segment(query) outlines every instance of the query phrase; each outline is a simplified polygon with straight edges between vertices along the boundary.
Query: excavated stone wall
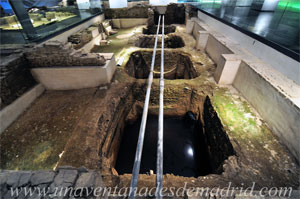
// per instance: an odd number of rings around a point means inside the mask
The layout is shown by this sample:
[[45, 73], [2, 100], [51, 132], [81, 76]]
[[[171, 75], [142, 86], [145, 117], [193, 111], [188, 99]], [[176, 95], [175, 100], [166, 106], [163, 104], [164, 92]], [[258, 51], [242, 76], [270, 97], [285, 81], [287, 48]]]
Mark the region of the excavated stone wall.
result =
[[0, 81], [1, 91], [0, 109], [2, 109], [6, 106], [10, 104], [19, 97], [35, 85], [36, 85], [36, 82], [31, 75], [28, 66], [28, 64], [23, 55], [24, 54], [13, 54], [13, 55], [1, 58], [0, 73], [1, 83]]
[[[164, 76], [165, 79], [192, 79], [198, 76], [197, 72], [191, 60], [187, 54], [181, 53], [179, 52], [165, 51], [164, 54], [165, 55], [164, 66], [165, 71]], [[144, 79], [148, 78], [149, 72], [150, 72], [151, 64], [152, 51], [136, 51], [131, 54], [130, 58], [125, 67], [125, 71], [131, 76], [140, 79]], [[154, 78], [160, 78], [160, 66], [157, 66], [158, 64], [154, 68]], [[160, 63], [160, 52], [157, 52], [155, 63]]]
[[[94, 29], [98, 29], [99, 34], [104, 33], [105, 35], [109, 35], [110, 33], [104, 26], [103, 22], [94, 24], [88, 28], [81, 31], [75, 33], [68, 37], [68, 42], [70, 42], [71, 43], [73, 48], [76, 49], [76, 50], [81, 48], [86, 44], [93, 40], [94, 37], [92, 32], [93, 32]], [[113, 32], [112, 30], [111, 32]]]
[[142, 5], [138, 5], [133, 7], [128, 8], [124, 8], [112, 9], [109, 8], [105, 9], [105, 18], [108, 19], [126, 18], [146, 18], [148, 17], [147, 13], [150, 6]]
[[[61, 167], [54, 171], [11, 171], [7, 170], [1, 171], [0, 176], [0, 192], [1, 198], [9, 199], [18, 198], [72, 198], [75, 196], [82, 198], [95, 198], [96, 194], [95, 190], [94, 192], [95, 187], [99, 188], [97, 194], [101, 195], [100, 188], [104, 188], [104, 184], [102, 182], [100, 173], [96, 171], [90, 171], [83, 167], [77, 169], [69, 166], [64, 166], [66, 167]], [[18, 190], [18, 195], [15, 191], [13, 196], [12, 191]], [[26, 193], [30, 188], [32, 192], [30, 196], [30, 192]], [[39, 190], [41, 191], [39, 196]], [[45, 191], [43, 194], [43, 189]]]
[[[184, 4], [170, 4], [167, 6], [167, 10], [165, 16], [165, 25], [164, 32], [165, 34], [174, 33], [176, 30], [176, 26], [170, 24], [185, 24], [185, 8]], [[143, 34], [156, 34], [157, 26], [158, 22], [159, 14], [154, 8], [150, 8], [147, 12], [147, 19], [148, 17], [147, 23], [147, 27], [143, 29]], [[160, 30], [159, 34], [161, 34], [161, 27]]]
[[[186, 105], [176, 106], [176, 110], [173, 108], [165, 110], [164, 117], [179, 118], [185, 118], [189, 115], [195, 116], [195, 123], [190, 123], [191, 126], [195, 125], [194, 129], [195, 133], [195, 139], [198, 139], [197, 143], [200, 142], [199, 146], [195, 146], [201, 148], [196, 150], [201, 152], [201, 160], [206, 162], [200, 164], [204, 167], [198, 168], [203, 175], [214, 174], [221, 174], [223, 171], [223, 162], [230, 157], [235, 155], [235, 152], [226, 132], [217, 114], [212, 105], [208, 96], [205, 97], [194, 93], [191, 89], [191, 95], [186, 96], [182, 93], [177, 91], [176, 93], [179, 99], [185, 101], [192, 101], [191, 105], [186, 104]], [[132, 124], [138, 120], [141, 117], [143, 109], [143, 99], [138, 97], [140, 92], [139, 90], [136, 95], [134, 92], [135, 101], [129, 114], [125, 118], [125, 124]], [[155, 95], [159, 93], [154, 93], [155, 96], [151, 100], [151, 105], [149, 109], [149, 115], [157, 115], [157, 104], [159, 99]], [[175, 103], [172, 97], [174, 93], [170, 96], [167, 92], [164, 101], [167, 106]], [[118, 151], [110, 151], [111, 156], [111, 166], [114, 168], [116, 155], [113, 153], [118, 153]], [[115, 140], [113, 144], [119, 146], [121, 142], [122, 133], [123, 133], [124, 124], [122, 124], [122, 129], [120, 129], [121, 136], [118, 136], [119, 139]]]
[[[167, 5], [167, 9], [165, 15], [165, 25], [176, 24], [185, 24], [185, 20], [186, 16], [185, 15], [185, 5], [183, 4], [176, 4], [172, 3]], [[154, 12], [154, 19], [156, 25], [158, 22], [159, 14], [155, 9]]]
[[[173, 34], [169, 34], [164, 37], [164, 47], [167, 48], [179, 48], [184, 47], [185, 44], [183, 40], [180, 36]], [[135, 44], [135, 46], [142, 48], [153, 48], [154, 46], [155, 40], [155, 36], [153, 35], [141, 35], [136, 39]], [[160, 36], [157, 43], [157, 47], [160, 48], [161, 48], [161, 36]]]
[[203, 127], [201, 138], [204, 138], [206, 143], [208, 154], [209, 152], [209, 160], [211, 168], [214, 173], [222, 173], [223, 169], [221, 164], [230, 156], [235, 155], [233, 147], [229, 139], [217, 114], [212, 105], [209, 97], [206, 97], [204, 104], [203, 112], [202, 116], [203, 124], [202, 129]]
[[199, 9], [189, 4], [185, 4], [186, 10], [185, 8], [186, 14], [186, 19], [191, 19], [193, 17], [197, 17], [198, 10]]
[[35, 48], [31, 51], [25, 54], [31, 68], [43, 67], [74, 66], [101, 66], [105, 65], [106, 61], [104, 57], [98, 54], [94, 53], [88, 53], [78, 52], [74, 50], [71, 46], [60, 42], [47, 42], [43, 46], [39, 46]]
[[90, 53], [78, 52], [73, 49], [71, 45], [67, 45], [63, 43], [59, 42], [48, 42], [42, 46], [38, 46], [32, 49], [28, 49], [24, 50], [24, 53], [14, 54], [7, 56], [3, 56], [0, 67], [1, 87], [1, 94], [0, 109], [2, 109], [11, 103], [35, 85], [37, 84], [30, 72], [30, 68], [46, 67], [50, 67], [81, 66], [101, 66], [105, 65], [106, 61], [104, 57], [98, 54], [94, 53]]
[[[145, 28], [143, 28], [143, 34], [151, 35], [155, 35], [157, 31], [157, 25], [152, 25], [154, 26], [148, 26]], [[174, 33], [176, 30], [176, 26], [172, 25], [165, 25], [164, 30], [164, 34], [166, 35], [172, 33]], [[160, 25], [159, 35], [160, 34], [162, 34], [162, 30]]]
[[78, 49], [82, 47], [93, 39], [92, 34], [87, 30], [83, 30], [79, 32], [77, 32], [68, 37], [68, 42], [71, 42], [74, 49]]
[[[193, 89], [168, 85], [165, 90], [164, 104], [165, 108], [164, 113], [164, 117], [184, 117], [188, 111], [197, 116], [197, 127], [195, 128], [198, 139], [204, 139], [208, 144], [206, 150], [209, 157], [208, 162], [211, 166], [210, 173], [220, 174], [223, 170], [223, 163], [231, 156], [235, 155], [233, 148], [221, 123], [216, 113], [211, 104], [208, 104], [207, 100], [210, 100], [203, 93]], [[135, 122], [142, 115], [144, 100], [144, 94], [146, 91], [146, 85], [141, 82], [134, 83], [127, 90], [125, 95], [122, 94], [119, 103], [114, 105], [113, 117], [107, 121], [101, 115], [99, 122], [99, 132], [105, 132], [105, 135], [98, 141], [102, 143], [99, 149], [100, 159], [100, 165], [101, 172], [104, 177], [105, 184], [108, 186], [114, 186], [122, 182], [120, 182], [127, 174], [119, 176], [115, 168], [116, 160], [122, 137], [124, 128], [126, 124]], [[154, 115], [158, 115], [159, 90], [157, 84], [154, 84], [152, 90], [150, 99], [149, 114]], [[208, 135], [212, 132], [204, 127], [215, 124], [215, 131], [212, 135]], [[146, 178], [142, 176], [140, 179], [140, 183], [147, 182]], [[170, 181], [166, 179], [166, 185], [169, 186], [172, 180]], [[207, 121], [206, 118], [214, 118], [214, 121]], [[219, 148], [225, 146], [223, 150], [219, 150]], [[218, 143], [221, 141], [225, 141], [222, 143]]]

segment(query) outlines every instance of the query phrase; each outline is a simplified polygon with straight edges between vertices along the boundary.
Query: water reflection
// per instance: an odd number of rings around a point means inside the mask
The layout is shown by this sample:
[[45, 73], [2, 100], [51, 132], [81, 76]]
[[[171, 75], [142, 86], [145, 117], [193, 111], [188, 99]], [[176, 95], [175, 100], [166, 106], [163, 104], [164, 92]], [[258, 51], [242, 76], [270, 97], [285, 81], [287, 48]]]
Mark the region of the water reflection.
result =
[[193, 158], [194, 154], [194, 151], [192, 147], [190, 146], [188, 146], [187, 149], [187, 156]]

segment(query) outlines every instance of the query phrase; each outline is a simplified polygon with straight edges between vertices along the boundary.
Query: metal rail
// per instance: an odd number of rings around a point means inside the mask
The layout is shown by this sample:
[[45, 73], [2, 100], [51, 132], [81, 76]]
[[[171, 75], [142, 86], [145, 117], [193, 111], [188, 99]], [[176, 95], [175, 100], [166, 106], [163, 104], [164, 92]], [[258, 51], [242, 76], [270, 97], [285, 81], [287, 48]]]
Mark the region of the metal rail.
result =
[[148, 79], [148, 83], [147, 88], [145, 100], [143, 111], [141, 124], [140, 128], [139, 135], [136, 152], [134, 165], [132, 173], [132, 177], [130, 187], [129, 199], [135, 199], [136, 195], [138, 180], [139, 173], [140, 169], [141, 158], [143, 147], [145, 131], [147, 118], [149, 102], [150, 98], [151, 87], [153, 80], [153, 73], [155, 61], [156, 52], [159, 29], [160, 24], [161, 16], [159, 16], [158, 25], [156, 34], [154, 47], [153, 52], [151, 67]]
[[162, 197], [162, 193], [161, 191], [163, 187], [163, 105], [164, 85], [164, 14], [162, 17], [162, 37], [161, 56], [161, 60], [160, 77], [160, 81], [159, 86], [160, 90], [159, 105], [159, 112], [158, 131], [158, 138], [157, 153], [157, 157], [156, 182], [156, 197], [157, 199], [161, 199]]

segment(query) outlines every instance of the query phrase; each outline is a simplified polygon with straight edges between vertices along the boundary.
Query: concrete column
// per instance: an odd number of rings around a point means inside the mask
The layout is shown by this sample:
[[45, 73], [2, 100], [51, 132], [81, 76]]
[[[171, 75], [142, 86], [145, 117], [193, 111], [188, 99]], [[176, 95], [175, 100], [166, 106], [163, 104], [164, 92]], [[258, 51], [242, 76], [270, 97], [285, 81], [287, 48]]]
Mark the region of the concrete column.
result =
[[209, 32], [207, 31], [199, 31], [199, 35], [196, 40], [196, 49], [201, 49], [199, 50], [204, 51], [208, 40], [209, 34]]
[[241, 63], [241, 58], [238, 56], [234, 54], [222, 54], [218, 62], [217, 68], [214, 74], [214, 78], [217, 83], [219, 84], [226, 85], [230, 85], [232, 84], [234, 80], [238, 70]]
[[24, 32], [29, 39], [33, 39], [37, 37], [37, 33], [33, 25], [27, 12], [23, 3], [23, 1], [19, 0], [9, 0], [9, 2], [22, 27]]
[[194, 24], [195, 22], [192, 20], [187, 20], [186, 25], [186, 33], [191, 34], [193, 32]]

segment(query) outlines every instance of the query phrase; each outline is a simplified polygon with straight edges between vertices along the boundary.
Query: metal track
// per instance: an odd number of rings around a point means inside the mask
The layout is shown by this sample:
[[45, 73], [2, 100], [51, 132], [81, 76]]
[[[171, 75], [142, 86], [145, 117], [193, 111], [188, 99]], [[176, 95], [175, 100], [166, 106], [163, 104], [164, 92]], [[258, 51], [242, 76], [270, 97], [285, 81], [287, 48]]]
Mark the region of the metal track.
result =
[[131, 199], [135, 199], [136, 195], [138, 180], [139, 173], [140, 169], [141, 158], [143, 147], [145, 131], [147, 118], [148, 113], [148, 109], [150, 97], [151, 87], [153, 80], [153, 73], [155, 61], [156, 52], [157, 44], [158, 37], [160, 24], [161, 16], [159, 16], [158, 25], [156, 34], [154, 47], [153, 52], [151, 67], [148, 79], [148, 83], [147, 88], [145, 100], [143, 111], [142, 119], [140, 128], [139, 135], [136, 152], [134, 165], [132, 173], [132, 178], [131, 180], [129, 198]]
[[161, 199], [162, 197], [162, 193], [161, 191], [163, 187], [163, 105], [164, 85], [164, 16], [163, 14], [162, 21], [162, 38], [161, 57], [160, 80], [159, 86], [160, 90], [159, 105], [159, 112], [158, 131], [158, 138], [157, 153], [157, 157], [156, 182], [156, 197], [157, 199]]

